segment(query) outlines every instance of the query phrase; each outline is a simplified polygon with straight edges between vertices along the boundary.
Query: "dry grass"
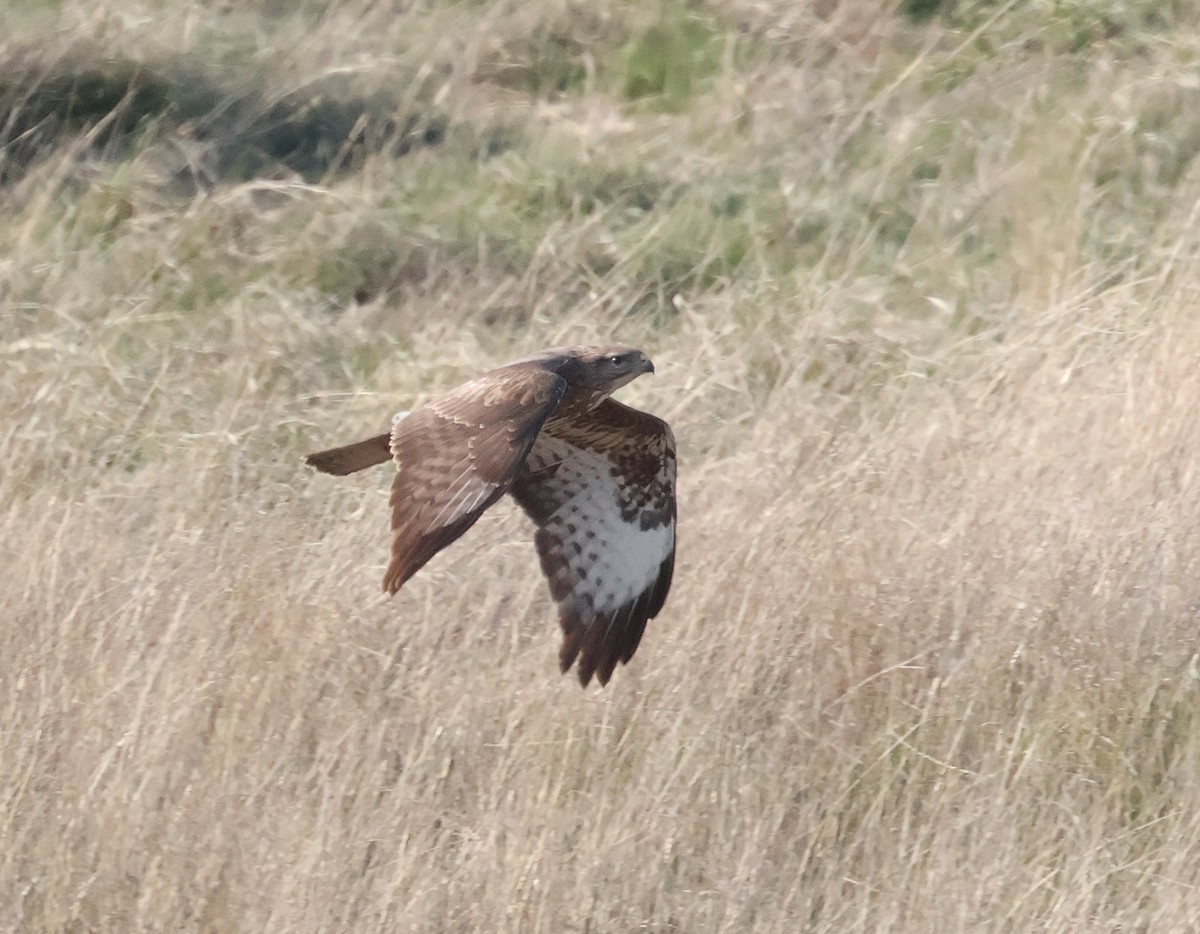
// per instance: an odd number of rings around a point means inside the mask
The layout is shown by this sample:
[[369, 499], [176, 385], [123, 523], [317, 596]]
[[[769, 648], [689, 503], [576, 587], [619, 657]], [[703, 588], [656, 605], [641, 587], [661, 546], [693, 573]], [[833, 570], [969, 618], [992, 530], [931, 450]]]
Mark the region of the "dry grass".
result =
[[[625, 3], [319, 4], [218, 8], [146, 2], [0, 11], [1, 54], [42, 49], [47, 73], [71, 70], [74, 54], [215, 67], [223, 82], [258, 80], [264, 106], [339, 73], [372, 104], [446, 119], [446, 138], [402, 155], [381, 148], [307, 183], [283, 164], [231, 180], [190, 172], [213, 146], [161, 110], [120, 146], [90, 124], [65, 131], [7, 177], [0, 231], [0, 566], [0, 931], [1176, 931], [1200, 917], [1200, 509], [1200, 354], [1195, 3], [960, 3], [920, 24], [866, 2], [665, 4], [658, 15]], [[523, 517], [501, 507], [389, 601], [376, 595], [386, 549], [386, 471], [336, 482], [301, 470], [302, 453], [381, 426], [389, 413], [499, 361], [545, 345], [612, 336], [646, 347], [659, 369], [622, 396], [670, 418], [680, 442], [681, 550], [674, 593], [631, 664], [602, 692], [556, 673], [557, 631]]]

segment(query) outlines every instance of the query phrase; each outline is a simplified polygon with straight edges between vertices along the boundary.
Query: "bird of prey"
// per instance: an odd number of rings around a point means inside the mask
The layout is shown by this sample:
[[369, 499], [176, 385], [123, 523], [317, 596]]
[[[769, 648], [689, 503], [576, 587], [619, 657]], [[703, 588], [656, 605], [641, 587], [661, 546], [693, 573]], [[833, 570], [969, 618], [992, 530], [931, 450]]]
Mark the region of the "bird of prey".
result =
[[605, 686], [617, 664], [630, 661], [648, 623], [663, 607], [672, 579], [675, 551], [675, 441], [669, 426], [660, 419], [612, 400], [610, 393], [655, 367], [641, 351], [621, 346], [555, 348], [514, 361], [466, 383], [410, 413], [395, 417], [389, 433], [307, 456], [306, 462], [320, 471], [340, 476], [391, 460], [398, 466], [390, 497], [392, 537], [391, 559], [382, 583], [385, 592], [394, 593], [435, 554], [456, 540], [504, 493], [512, 495], [537, 526], [535, 543], [564, 632], [559, 662], [565, 674], [578, 659], [578, 678], [585, 687], [594, 676]]

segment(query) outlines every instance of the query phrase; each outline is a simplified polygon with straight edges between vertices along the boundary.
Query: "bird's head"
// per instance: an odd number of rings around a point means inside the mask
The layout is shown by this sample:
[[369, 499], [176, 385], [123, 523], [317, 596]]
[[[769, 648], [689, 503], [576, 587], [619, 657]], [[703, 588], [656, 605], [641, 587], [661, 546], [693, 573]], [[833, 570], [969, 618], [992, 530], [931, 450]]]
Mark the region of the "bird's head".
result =
[[646, 355], [637, 349], [619, 345], [587, 347], [577, 349], [563, 368], [558, 372], [574, 386], [601, 392], [607, 395], [641, 375], [654, 372], [653, 364]]

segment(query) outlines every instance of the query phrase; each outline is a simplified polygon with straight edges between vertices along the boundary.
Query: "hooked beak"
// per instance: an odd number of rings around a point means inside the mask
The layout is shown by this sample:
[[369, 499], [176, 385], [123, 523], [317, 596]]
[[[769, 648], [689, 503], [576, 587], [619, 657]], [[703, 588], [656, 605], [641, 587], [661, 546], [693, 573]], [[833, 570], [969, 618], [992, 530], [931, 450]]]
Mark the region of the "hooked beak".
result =
[[652, 374], [656, 371], [654, 365], [648, 358], [643, 358], [642, 372]]

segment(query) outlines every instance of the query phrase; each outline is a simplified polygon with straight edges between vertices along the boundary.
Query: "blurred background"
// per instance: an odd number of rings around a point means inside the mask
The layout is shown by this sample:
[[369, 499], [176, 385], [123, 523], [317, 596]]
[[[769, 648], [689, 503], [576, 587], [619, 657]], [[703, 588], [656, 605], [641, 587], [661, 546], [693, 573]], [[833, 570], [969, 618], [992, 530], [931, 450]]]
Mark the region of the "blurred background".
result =
[[[0, 931], [1187, 931], [1200, 912], [1200, 669], [1195, 653], [1200, 610], [1200, 263], [1200, 3], [1086, 0], [459, 0], [15, 2], [0, 7], [0, 872]], [[597, 341], [638, 345], [658, 367], [620, 396], [670, 421], [679, 442], [680, 547], [673, 593], [631, 662], [601, 692], [557, 673], [558, 625], [524, 517], [503, 503], [389, 601], [378, 592], [387, 546], [387, 468], [335, 480], [302, 468], [303, 454], [384, 430], [392, 413], [541, 347]]]

